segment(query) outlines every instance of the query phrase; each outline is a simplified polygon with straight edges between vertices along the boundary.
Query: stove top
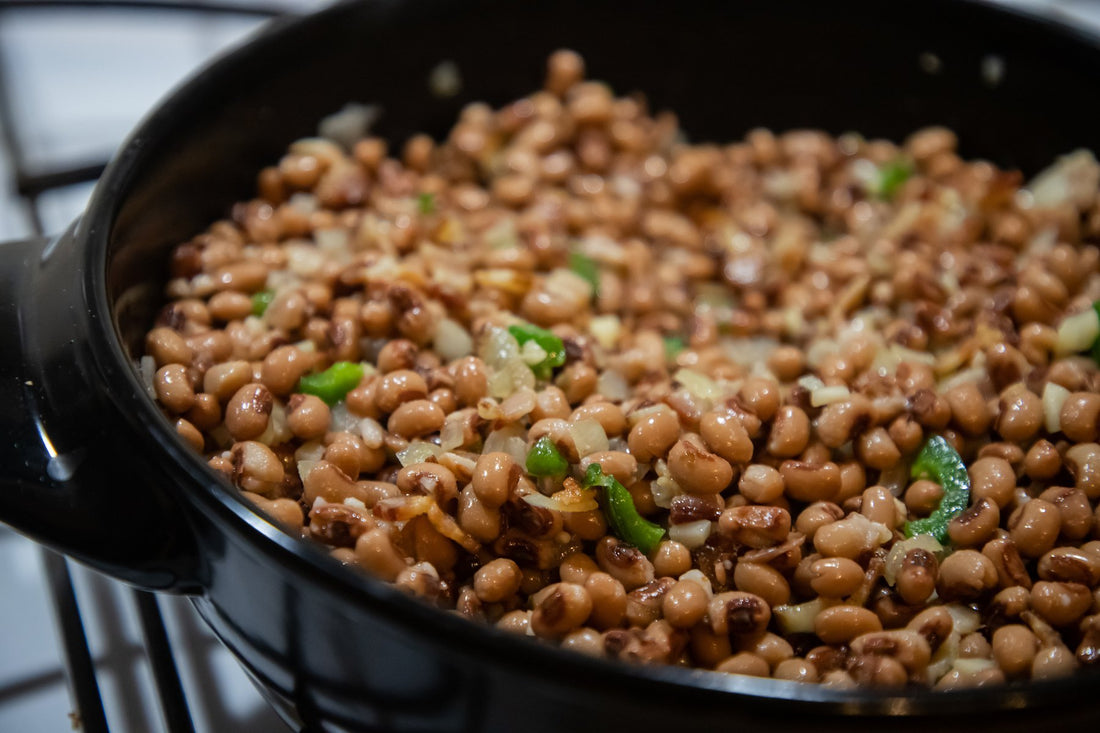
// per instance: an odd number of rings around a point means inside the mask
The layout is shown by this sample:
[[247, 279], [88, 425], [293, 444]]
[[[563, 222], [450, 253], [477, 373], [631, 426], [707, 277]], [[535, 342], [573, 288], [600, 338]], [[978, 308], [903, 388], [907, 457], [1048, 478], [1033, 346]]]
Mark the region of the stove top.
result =
[[[0, 0], [0, 241], [60, 231], [82, 211], [105, 161], [143, 114], [198, 65], [258, 29], [271, 14], [300, 13], [319, 4], [318, 0]], [[0, 525], [0, 686], [0, 731], [231, 731], [241, 733], [287, 729], [229, 653], [213, 638], [186, 599], [144, 594], [64, 560]], [[1050, 13], [1100, 31], [1100, 4], [1094, 0], [1001, 0], [1005, 4]]]

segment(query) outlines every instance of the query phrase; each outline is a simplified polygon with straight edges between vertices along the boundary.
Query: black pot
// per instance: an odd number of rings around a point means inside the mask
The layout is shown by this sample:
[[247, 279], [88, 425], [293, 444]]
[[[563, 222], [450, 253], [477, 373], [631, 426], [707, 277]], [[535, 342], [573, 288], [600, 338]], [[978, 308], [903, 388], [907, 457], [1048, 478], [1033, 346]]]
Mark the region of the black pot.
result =
[[[503, 103], [539, 86], [546, 54], [563, 45], [584, 53], [593, 76], [647, 95], [655, 108], [674, 109], [694, 139], [733, 140], [754, 126], [813, 127], [899, 139], [924, 124], [945, 124], [959, 132], [965, 154], [1031, 172], [1079, 145], [1100, 151], [1100, 48], [1096, 39], [1057, 24], [970, 2], [783, 2], [567, 0], [563, 2], [377, 0], [336, 6], [304, 20], [278, 23], [174, 93], [140, 126], [104, 174], [86, 214], [56, 241], [5, 245], [0, 274], [0, 517], [17, 529], [102, 571], [143, 587], [191, 594], [200, 613], [286, 715], [313, 729], [518, 730], [794, 729], [886, 725], [898, 730], [1025, 729], [1038, 724], [1100, 723], [1100, 676], [1085, 673], [1066, 680], [951, 693], [848, 691], [675, 668], [632, 667], [575, 655], [437, 611], [380, 582], [339, 566], [319, 550], [276, 529], [184, 446], [144, 390], [133, 364], [160, 300], [168, 251], [251, 194], [255, 171], [276, 159], [289, 141], [313, 133], [318, 119], [350, 101], [377, 103], [385, 110], [377, 131], [396, 142], [419, 130], [441, 135], [469, 100]], [[460, 96], [443, 100], [431, 96], [425, 79], [440, 59], [455, 60], [465, 82]]]

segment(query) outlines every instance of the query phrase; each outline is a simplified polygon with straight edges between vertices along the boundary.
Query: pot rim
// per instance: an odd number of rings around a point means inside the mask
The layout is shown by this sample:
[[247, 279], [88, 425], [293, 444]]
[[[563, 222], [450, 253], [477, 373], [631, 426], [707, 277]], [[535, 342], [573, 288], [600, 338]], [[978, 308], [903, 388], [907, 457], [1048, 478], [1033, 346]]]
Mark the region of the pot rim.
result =
[[[71, 237], [85, 250], [82, 285], [91, 325], [88, 335], [89, 349], [123, 421], [135, 436], [147, 436], [181, 474], [172, 490], [184, 494], [183, 502], [197, 502], [204, 516], [302, 581], [399, 627], [411, 636], [429, 641], [452, 657], [482, 658], [524, 674], [551, 680], [572, 680], [573, 687], [589, 684], [600, 695], [612, 690], [622, 695], [703, 696], [708, 703], [728, 706], [749, 703], [775, 706], [798, 704], [800, 711], [854, 715], [949, 715], [1057, 704], [1100, 690], [1100, 675], [1087, 672], [1059, 680], [1008, 683], [997, 687], [946, 691], [910, 688], [901, 693], [863, 688], [841, 691], [819, 685], [737, 675], [668, 665], [644, 666], [590, 657], [522, 637], [436, 609], [382, 581], [340, 565], [319, 548], [287, 534], [267, 519], [176, 437], [175, 432], [148, 396], [124, 347], [107, 293], [106, 270], [111, 233], [122, 204], [122, 197], [145, 164], [145, 149], [163, 136], [167, 119], [176, 117], [257, 52], [290, 37], [337, 23], [341, 15], [361, 9], [354, 0], [345, 0], [306, 16], [276, 19], [251, 38], [211, 62], [163, 98], [139, 124], [108, 165]], [[935, 0], [940, 5], [963, 6], [1016, 22], [1022, 31], [1054, 37], [1081, 50], [1100, 51], [1100, 36], [1052, 17], [1036, 15], [1020, 8], [994, 5], [988, 0]], [[401, 0], [380, 0], [371, 4], [382, 9]]]

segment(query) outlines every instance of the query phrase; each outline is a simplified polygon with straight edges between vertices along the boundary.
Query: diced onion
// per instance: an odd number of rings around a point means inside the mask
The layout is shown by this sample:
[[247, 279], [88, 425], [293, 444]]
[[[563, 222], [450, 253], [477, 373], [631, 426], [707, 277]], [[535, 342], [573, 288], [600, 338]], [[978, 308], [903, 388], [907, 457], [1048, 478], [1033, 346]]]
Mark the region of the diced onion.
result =
[[550, 496], [535, 492], [522, 496], [523, 500], [532, 505], [556, 511], [570, 513], [592, 511], [599, 508], [594, 491], [581, 489], [563, 489]]
[[359, 421], [358, 431], [363, 440], [364, 446], [369, 449], [378, 449], [384, 445], [385, 432], [380, 423], [372, 418], [365, 418]]
[[624, 376], [616, 370], [608, 369], [602, 372], [597, 380], [596, 391], [600, 394], [613, 401], [622, 401], [627, 399], [630, 395], [630, 388]]
[[814, 621], [817, 616], [825, 607], [824, 603], [821, 598], [817, 598], [800, 604], [776, 606], [773, 610], [773, 615], [781, 632], [788, 634], [814, 633], [815, 629]]
[[961, 635], [959, 636], [964, 636], [977, 630], [981, 624], [981, 618], [978, 612], [960, 603], [950, 603], [944, 607], [952, 617], [953, 623], [953, 629]]
[[150, 399], [156, 399], [156, 394], [154, 384], [156, 369], [155, 359], [151, 356], [147, 355], [140, 358], [139, 363], [139, 373], [146, 392]]
[[511, 422], [518, 421], [533, 411], [537, 404], [535, 392], [530, 387], [521, 387], [502, 402], [500, 406], [501, 419]]
[[516, 423], [490, 433], [485, 442], [483, 450], [484, 453], [499, 452], [507, 453], [521, 465], [525, 465], [527, 453], [526, 431], [520, 424]]
[[664, 509], [670, 509], [672, 501], [675, 497], [683, 494], [681, 487], [669, 476], [661, 476], [651, 483], [650, 488], [655, 505]]
[[850, 397], [850, 392], [847, 386], [841, 385], [834, 386], [825, 386], [811, 391], [810, 400], [812, 406], [818, 407], [846, 400]]
[[1045, 428], [1049, 433], [1053, 434], [1061, 431], [1061, 410], [1070, 393], [1068, 389], [1054, 382], [1048, 382], [1044, 387], [1042, 398]]
[[700, 585], [709, 597], [713, 595], [712, 585], [710, 580], [700, 569], [694, 568], [680, 575], [678, 580], [690, 580]]
[[520, 352], [520, 357], [527, 366], [534, 366], [546, 360], [549, 355], [533, 338], [522, 345]]
[[1089, 307], [1081, 312], [1067, 317], [1063, 320], [1058, 329], [1057, 334], [1056, 352], [1060, 355], [1070, 354], [1084, 351], [1090, 348], [1100, 337], [1100, 318], [1094, 308]]
[[470, 414], [463, 411], [448, 413], [440, 433], [440, 448], [445, 451], [449, 451], [462, 446], [465, 439], [465, 423]]
[[937, 389], [941, 394], [946, 392], [959, 385], [972, 382], [979, 382], [988, 377], [988, 372], [986, 368], [982, 367], [973, 367], [958, 372], [940, 381], [937, 385]]
[[670, 525], [668, 532], [671, 540], [681, 543], [689, 549], [695, 549], [704, 545], [712, 530], [712, 522], [705, 519], [682, 524]]
[[992, 659], [978, 658], [957, 658], [952, 666], [952, 669], [959, 672], [964, 675], [969, 676], [996, 666], [996, 662]]
[[403, 467], [425, 462], [429, 459], [434, 458], [442, 452], [439, 446], [429, 443], [421, 441], [413, 441], [403, 450], [398, 452], [396, 456]]
[[381, 110], [378, 106], [349, 103], [337, 112], [322, 119], [318, 128], [319, 136], [336, 142], [346, 149], [351, 150], [356, 141], [366, 136], [370, 128], [381, 115]]
[[797, 384], [809, 392], [813, 392], [826, 386], [825, 382], [815, 375], [808, 374], [801, 377], [797, 380]]
[[578, 456], [582, 458], [593, 453], [606, 451], [610, 448], [607, 436], [601, 424], [593, 418], [587, 418], [570, 423], [569, 431], [577, 451]]
[[605, 349], [610, 350], [616, 347], [621, 337], [622, 327], [620, 319], [614, 315], [603, 315], [591, 318], [589, 325], [589, 331], [598, 343]]
[[329, 428], [331, 432], [350, 432], [359, 430], [361, 419], [349, 411], [345, 402], [342, 401], [337, 403], [330, 408], [330, 419]]
[[434, 349], [444, 361], [452, 361], [471, 354], [473, 350], [473, 340], [469, 333], [457, 322], [449, 318], [442, 318], [437, 322], [433, 342]]
[[722, 395], [721, 390], [715, 381], [703, 374], [686, 368], [678, 369], [674, 377], [674, 381], [679, 382], [692, 395], [699, 398], [712, 401], [720, 399]]
[[367, 507], [363, 501], [355, 497], [347, 497], [343, 500], [343, 504], [358, 510], [366, 511]]

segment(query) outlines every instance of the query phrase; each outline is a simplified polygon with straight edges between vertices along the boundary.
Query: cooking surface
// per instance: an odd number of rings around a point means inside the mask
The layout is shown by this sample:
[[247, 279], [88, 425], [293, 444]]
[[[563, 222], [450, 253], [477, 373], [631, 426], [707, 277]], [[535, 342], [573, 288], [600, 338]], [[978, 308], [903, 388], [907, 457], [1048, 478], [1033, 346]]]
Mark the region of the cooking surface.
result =
[[[101, 163], [154, 102], [204, 59], [256, 29], [262, 21], [259, 15], [108, 7], [11, 9], [0, 7], [0, 108], [6, 109], [8, 128], [0, 131], [14, 146], [0, 145], [0, 241], [62, 229], [80, 213], [92, 188], [88, 182], [47, 190], [32, 204], [18, 193], [10, 150], [15, 149], [22, 163], [24, 188], [33, 187], [35, 177]], [[69, 693], [45, 551], [0, 525], [0, 711], [0, 731], [71, 731], [70, 712], [76, 708]], [[138, 596], [126, 587], [70, 563], [76, 595], [110, 729], [118, 731], [179, 730], [163, 721], [164, 698], [157, 691], [138, 615]], [[232, 658], [209, 633], [185, 599], [163, 597], [159, 603], [194, 728], [200, 731], [278, 731], [284, 727]], [[1100, 31], [1100, 4], [1092, 0], [1016, 0], [1005, 4], [1043, 9]], [[235, 5], [300, 10], [317, 3], [312, 0], [236, 0]]]

